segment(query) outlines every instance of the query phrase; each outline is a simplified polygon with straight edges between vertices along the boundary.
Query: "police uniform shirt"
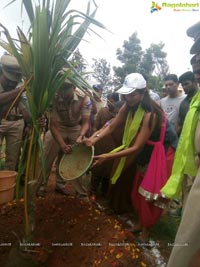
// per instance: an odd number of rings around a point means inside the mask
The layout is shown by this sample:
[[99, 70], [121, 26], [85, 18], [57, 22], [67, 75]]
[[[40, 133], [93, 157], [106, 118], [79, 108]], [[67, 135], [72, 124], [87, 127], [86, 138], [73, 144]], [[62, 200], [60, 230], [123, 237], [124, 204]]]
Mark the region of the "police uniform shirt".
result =
[[[23, 101], [19, 101], [18, 105], [16, 106], [18, 107], [12, 107], [14, 108], [10, 111], [9, 115], [14, 116], [20, 116], [22, 111], [26, 109], [27, 109], [26, 105], [21, 102]], [[5, 104], [4, 108], [3, 106], [3, 111], [5, 107], [5, 109], [9, 108], [14, 100], [13, 98], [13, 100]], [[0, 85], [0, 94], [5, 92], [5, 91], [1, 84]]]
[[54, 98], [52, 107], [51, 116], [57, 119], [58, 124], [62, 126], [71, 127], [78, 125], [80, 123], [81, 117], [88, 117], [90, 116], [91, 108], [91, 103], [90, 98], [83, 93], [83, 92], [78, 89], [76, 89], [74, 93], [74, 95], [73, 99], [69, 102], [68, 102], [58, 94]]

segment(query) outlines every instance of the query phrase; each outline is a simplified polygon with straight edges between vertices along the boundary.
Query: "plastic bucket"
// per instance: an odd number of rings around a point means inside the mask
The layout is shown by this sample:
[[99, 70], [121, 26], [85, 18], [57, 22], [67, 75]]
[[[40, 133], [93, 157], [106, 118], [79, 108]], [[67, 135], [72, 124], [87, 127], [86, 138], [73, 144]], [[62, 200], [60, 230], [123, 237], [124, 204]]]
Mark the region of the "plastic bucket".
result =
[[13, 171], [4, 170], [0, 171], [0, 204], [2, 204], [13, 200], [15, 187], [15, 181], [17, 174], [17, 172]]

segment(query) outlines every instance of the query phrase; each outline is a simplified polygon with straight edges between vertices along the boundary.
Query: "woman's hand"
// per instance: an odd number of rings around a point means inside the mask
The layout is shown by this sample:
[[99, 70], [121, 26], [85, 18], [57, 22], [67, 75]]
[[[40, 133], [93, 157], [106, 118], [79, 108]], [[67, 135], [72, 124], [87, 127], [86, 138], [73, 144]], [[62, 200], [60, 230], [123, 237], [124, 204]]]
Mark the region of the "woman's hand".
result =
[[84, 138], [82, 141], [82, 143], [85, 143], [87, 147], [88, 146], [93, 146], [95, 143], [93, 139], [94, 138]]
[[93, 157], [94, 161], [92, 167], [92, 168], [96, 166], [98, 166], [105, 162], [105, 161], [110, 160], [110, 156], [112, 155], [109, 154], [100, 154], [102, 155], [95, 156]]

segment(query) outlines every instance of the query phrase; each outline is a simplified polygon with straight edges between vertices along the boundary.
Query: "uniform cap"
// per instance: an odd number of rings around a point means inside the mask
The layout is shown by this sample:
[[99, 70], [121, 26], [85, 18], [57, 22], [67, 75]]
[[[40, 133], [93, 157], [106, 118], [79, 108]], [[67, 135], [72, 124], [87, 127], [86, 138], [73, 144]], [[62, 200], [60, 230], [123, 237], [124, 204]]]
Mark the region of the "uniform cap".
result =
[[200, 52], [200, 36], [194, 43], [191, 48], [190, 50], [190, 54], [199, 54]]
[[146, 81], [142, 75], [138, 73], [131, 73], [125, 77], [125, 80], [122, 87], [117, 91], [117, 93], [122, 94], [129, 94], [133, 92], [137, 89], [142, 89], [146, 88]]
[[21, 71], [20, 66], [17, 61], [15, 57], [11, 55], [3, 55], [0, 60], [1, 65], [2, 69], [2, 71], [5, 77], [10, 80], [13, 81], [19, 82], [21, 80], [22, 76], [22, 75]]
[[99, 91], [103, 91], [103, 88], [101, 84], [95, 84], [92, 86], [94, 90], [98, 92]]
[[187, 35], [195, 40], [197, 40], [200, 36], [200, 21], [196, 23], [195, 24], [188, 28], [187, 32], [186, 30]]
[[[70, 73], [71, 73], [71, 70], [68, 68], [64, 68], [66, 67], [62, 68], [61, 72], [60, 70], [59, 73], [59, 74], [63, 75], [62, 76], [66, 74], [67, 72]], [[64, 82], [65, 84], [69, 84], [73, 85], [73, 84], [67, 77]]]

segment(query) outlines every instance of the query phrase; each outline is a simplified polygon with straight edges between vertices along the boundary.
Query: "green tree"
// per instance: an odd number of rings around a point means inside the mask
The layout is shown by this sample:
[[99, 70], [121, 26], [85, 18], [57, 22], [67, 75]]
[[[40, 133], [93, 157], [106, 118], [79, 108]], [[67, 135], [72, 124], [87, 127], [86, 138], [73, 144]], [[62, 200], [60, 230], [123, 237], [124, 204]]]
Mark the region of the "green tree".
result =
[[128, 42], [126, 39], [123, 44], [123, 49], [118, 48], [116, 53], [117, 57], [118, 60], [121, 61], [122, 65], [121, 67], [114, 67], [114, 71], [117, 77], [119, 77], [122, 83], [126, 75], [132, 72], [139, 72], [140, 70], [140, 66], [143, 54], [142, 48], [140, 44], [141, 42], [137, 35], [137, 31], [130, 36]]
[[93, 58], [94, 63], [92, 65], [93, 72], [92, 75], [103, 87], [104, 88], [104, 92], [108, 93], [109, 92], [116, 88], [118, 86], [119, 82], [112, 72], [111, 64], [105, 59], [103, 58], [95, 59]]
[[147, 67], [143, 69], [149, 71], [149, 74], [153, 75], [154, 74], [160, 78], [163, 79], [164, 77], [168, 72], [169, 67], [168, 66], [166, 59], [167, 53], [161, 50], [164, 48], [164, 43], [160, 42], [162, 43], [156, 44], [152, 43], [150, 46], [150, 48], [146, 49], [146, 51], [143, 58], [142, 65], [143, 65]]
[[154, 88], [159, 91], [162, 87], [163, 80], [164, 76], [168, 73], [169, 68], [166, 59], [167, 53], [163, 51], [164, 43], [161, 42], [157, 44], [152, 43], [149, 48], [143, 51], [140, 45], [140, 40], [135, 32], [129, 39], [128, 41], [124, 41], [123, 46], [123, 50], [118, 48], [116, 54], [118, 60], [122, 62], [122, 66], [118, 67], [114, 67], [115, 75], [123, 82], [125, 76], [132, 72], [138, 72], [142, 74], [147, 78], [149, 87]]
[[148, 81], [148, 86], [151, 88], [155, 88], [159, 92], [162, 87], [164, 78], [168, 72], [169, 68], [166, 58], [167, 54], [166, 52], [162, 51], [164, 47], [164, 43], [160, 42], [161, 43], [157, 44], [152, 43], [148, 49], [146, 49], [141, 63], [141, 73], [145, 75]]
[[78, 48], [73, 54], [72, 57], [71, 61], [70, 61], [75, 69], [80, 73], [82, 73], [86, 70], [87, 66], [87, 62], [86, 61], [83, 57], [83, 56]]

